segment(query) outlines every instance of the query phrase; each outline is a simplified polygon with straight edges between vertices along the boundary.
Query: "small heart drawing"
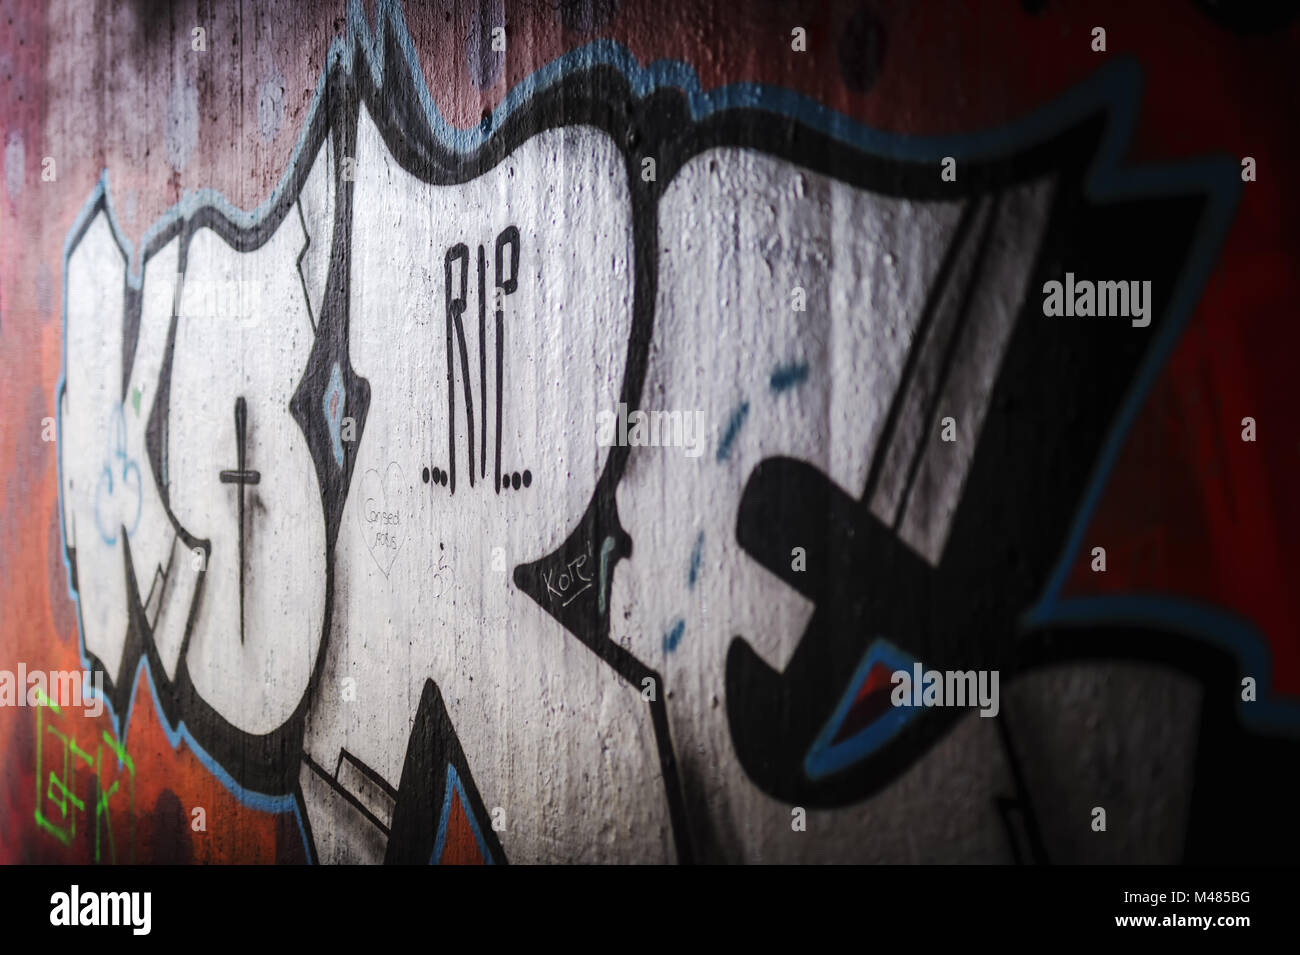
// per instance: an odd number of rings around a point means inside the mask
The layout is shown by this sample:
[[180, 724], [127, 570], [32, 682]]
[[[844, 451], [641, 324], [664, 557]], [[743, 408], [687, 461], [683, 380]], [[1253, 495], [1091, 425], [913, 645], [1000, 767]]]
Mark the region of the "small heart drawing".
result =
[[365, 544], [382, 573], [387, 577], [405, 536], [405, 526], [410, 514], [407, 504], [408, 492], [400, 466], [394, 462], [389, 465], [382, 478], [376, 469], [367, 469], [361, 481], [358, 513], [358, 523]]

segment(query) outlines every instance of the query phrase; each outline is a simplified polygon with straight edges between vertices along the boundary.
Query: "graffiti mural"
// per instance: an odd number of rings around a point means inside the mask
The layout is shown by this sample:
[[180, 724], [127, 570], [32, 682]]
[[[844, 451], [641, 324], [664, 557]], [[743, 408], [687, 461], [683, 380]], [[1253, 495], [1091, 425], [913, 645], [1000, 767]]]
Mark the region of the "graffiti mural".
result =
[[[279, 182], [261, 206], [242, 210], [215, 191], [187, 192], [132, 245], [110, 175], [102, 175], [65, 239], [61, 379], [55, 396], [60, 544], [83, 663], [102, 677], [113, 725], [91, 753], [65, 741], [50, 832], [99, 823], [125, 791], [133, 825], [135, 765], [125, 753], [143, 686], [173, 747], [187, 747], [239, 802], [291, 817], [306, 860], [324, 862], [1019, 860], [1092, 861], [1089, 849], [1045, 835], [1059, 812], [1016, 723], [1099, 659], [1122, 660], [1112, 679], [1179, 715], [1174, 751], [1192, 753], [1201, 686], [1184, 673], [1269, 674], [1282, 637], [1172, 598], [1075, 598], [1066, 581], [1092, 544], [1083, 537], [1135, 416], [1188, 322], [1243, 185], [1232, 158], [1130, 163], [1140, 79], [1129, 64], [1111, 62], [1020, 120], [958, 137], [884, 133], [774, 85], [708, 87], [680, 61], [643, 62], [611, 39], [581, 44], [524, 77], [475, 126], [454, 126], [438, 111], [400, 3], [350, 4]], [[1003, 708], [891, 706], [891, 673], [917, 668], [1000, 673]], [[1148, 282], [1147, 321], [1044, 314], [1043, 288], [1064, 277]], [[1294, 745], [1300, 712], [1273, 681], [1261, 678], [1259, 705], [1225, 705], [1217, 719]], [[1191, 756], [1110, 798], [1140, 814], [1165, 793], [1191, 790]], [[1190, 811], [1184, 803], [1164, 830], [1125, 847], [1144, 862], [1177, 859]], [[947, 835], [917, 847], [922, 815], [936, 803], [956, 804]], [[1125, 766], [1149, 764], [1165, 737], [1132, 743]], [[97, 786], [73, 802], [70, 758]], [[94, 845], [120, 859], [110, 825]], [[808, 813], [810, 839], [791, 827], [792, 813]], [[39, 730], [38, 778], [53, 750]]]

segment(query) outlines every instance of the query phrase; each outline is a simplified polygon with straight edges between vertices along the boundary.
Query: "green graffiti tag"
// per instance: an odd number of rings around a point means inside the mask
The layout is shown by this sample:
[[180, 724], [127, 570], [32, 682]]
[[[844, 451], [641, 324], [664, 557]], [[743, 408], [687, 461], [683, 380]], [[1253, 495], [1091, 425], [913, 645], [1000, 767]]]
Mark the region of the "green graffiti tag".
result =
[[93, 825], [88, 831], [96, 862], [117, 862], [117, 846], [110, 807], [115, 797], [124, 796], [129, 857], [126, 861], [134, 861], [135, 806], [134, 801], [134, 765], [126, 750], [105, 730], [89, 750], [79, 745], [62, 709], [37, 687], [36, 806], [34, 813], [37, 826], [68, 847], [77, 838], [77, 816], [86, 814], [88, 804], [92, 805]]

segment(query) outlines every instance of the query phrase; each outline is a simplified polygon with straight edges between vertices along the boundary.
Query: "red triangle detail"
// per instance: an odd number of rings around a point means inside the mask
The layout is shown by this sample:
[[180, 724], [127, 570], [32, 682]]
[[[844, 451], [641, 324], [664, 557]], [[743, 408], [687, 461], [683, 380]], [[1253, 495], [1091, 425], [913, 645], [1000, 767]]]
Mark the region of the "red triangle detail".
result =
[[447, 821], [440, 864], [447, 865], [483, 865], [487, 862], [483, 857], [466, 812], [462, 805], [458, 789], [453, 785], [451, 795], [452, 801]]

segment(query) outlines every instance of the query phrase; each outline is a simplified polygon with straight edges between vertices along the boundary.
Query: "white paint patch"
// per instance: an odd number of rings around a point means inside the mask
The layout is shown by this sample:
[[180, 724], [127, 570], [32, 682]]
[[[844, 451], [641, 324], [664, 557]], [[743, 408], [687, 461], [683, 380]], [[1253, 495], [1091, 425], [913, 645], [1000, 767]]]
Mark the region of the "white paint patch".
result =
[[[662, 788], [648, 709], [640, 696], [515, 587], [508, 570], [557, 548], [585, 510], [608, 452], [595, 442], [597, 410], [616, 403], [631, 320], [631, 210], [621, 154], [604, 135], [586, 127], [547, 131], [528, 140], [493, 170], [459, 187], [422, 184], [396, 165], [364, 110], [358, 132], [354, 230], [350, 348], [352, 365], [371, 385], [371, 403], [336, 550], [335, 603], [324, 682], [309, 721], [306, 749], [319, 764], [333, 767], [343, 747], [396, 785], [423, 685], [431, 677], [439, 686], [484, 803], [507, 809], [507, 828], [498, 834], [511, 861], [667, 859], [672, 853], [664, 800], [644, 798], [647, 787]], [[468, 250], [467, 307], [463, 316], [476, 447], [471, 461], [465, 385], [458, 346], [454, 351], [456, 489], [421, 479], [424, 467], [449, 472], [446, 253], [463, 242]], [[518, 289], [503, 296], [501, 455], [503, 472], [531, 474], [528, 488], [495, 491], [496, 241], [512, 225], [519, 233]], [[356, 680], [356, 701], [342, 701], [339, 684], [347, 676]], [[478, 247], [484, 249], [485, 295], [478, 292]], [[375, 545], [376, 533], [398, 535], [395, 550]], [[487, 397], [487, 454], [482, 450], [484, 384]], [[370, 517], [376, 510], [394, 515], [382, 529]], [[485, 305], [485, 342], [479, 338], [479, 301]], [[458, 260], [452, 271], [453, 293], [462, 292]], [[502, 570], [493, 567], [497, 548], [505, 556]]]
[[139, 517], [146, 476], [127, 441], [121, 393], [122, 319], [125, 260], [111, 232], [106, 215], [96, 216], [67, 262], [66, 391], [60, 410], [60, 450], [65, 533], [68, 546], [75, 551], [82, 632], [86, 651], [97, 656], [112, 677], [117, 678], [129, 620], [122, 545], [123, 525], [130, 534]]
[[[762, 459], [782, 455], [814, 463], [854, 497], [861, 494], [874, 448], [938, 260], [926, 250], [945, 247], [961, 214], [959, 203], [919, 203], [883, 198], [757, 153], [719, 149], [693, 158], [669, 187], [660, 207], [660, 278], [652, 356], [643, 405], [702, 412], [713, 434], [703, 456], [692, 459], [677, 449], [636, 449], [618, 492], [619, 515], [634, 542], [633, 557], [617, 568], [610, 602], [616, 637], [635, 654], [660, 669], [673, 696], [668, 712], [679, 761], [704, 795], [694, 806], [722, 827], [746, 819], [746, 832], [729, 850], [739, 858], [813, 858], [811, 843], [789, 839], [789, 807], [763, 794], [749, 782], [735, 755], [726, 716], [725, 665], [728, 644], [740, 634], [774, 667], [782, 669], [806, 628], [814, 606], [746, 555], [735, 541], [736, 514], [746, 480]], [[805, 290], [807, 311], [795, 311], [792, 289]]]
[[148, 261], [144, 273], [141, 317], [134, 361], [124, 403], [129, 450], [147, 477], [146, 506], [142, 509], [140, 523], [130, 538], [132, 562], [142, 602], [168, 677], [174, 677], [187, 621], [201, 577], [163, 506], [158, 488], [160, 478], [152, 469], [146, 445], [147, 426], [155, 400], [175, 302], [179, 240], [174, 239]]
[[[321, 637], [325, 587], [325, 535], [318, 483], [304, 435], [289, 413], [290, 400], [304, 372], [314, 336], [300, 285], [292, 279], [304, 235], [297, 217], [287, 216], [270, 240], [256, 252], [240, 255], [209, 230], [200, 230], [191, 241], [180, 310], [171, 382], [168, 471], [170, 497], [176, 517], [193, 535], [211, 541], [212, 551], [187, 659], [195, 688], [233, 725], [249, 733], [270, 733], [288, 718], [306, 690]], [[242, 397], [246, 404], [245, 469], [259, 472], [256, 485], [222, 482], [221, 473], [239, 468], [235, 402]], [[239, 525], [239, 496], [245, 499], [243, 534]]]

